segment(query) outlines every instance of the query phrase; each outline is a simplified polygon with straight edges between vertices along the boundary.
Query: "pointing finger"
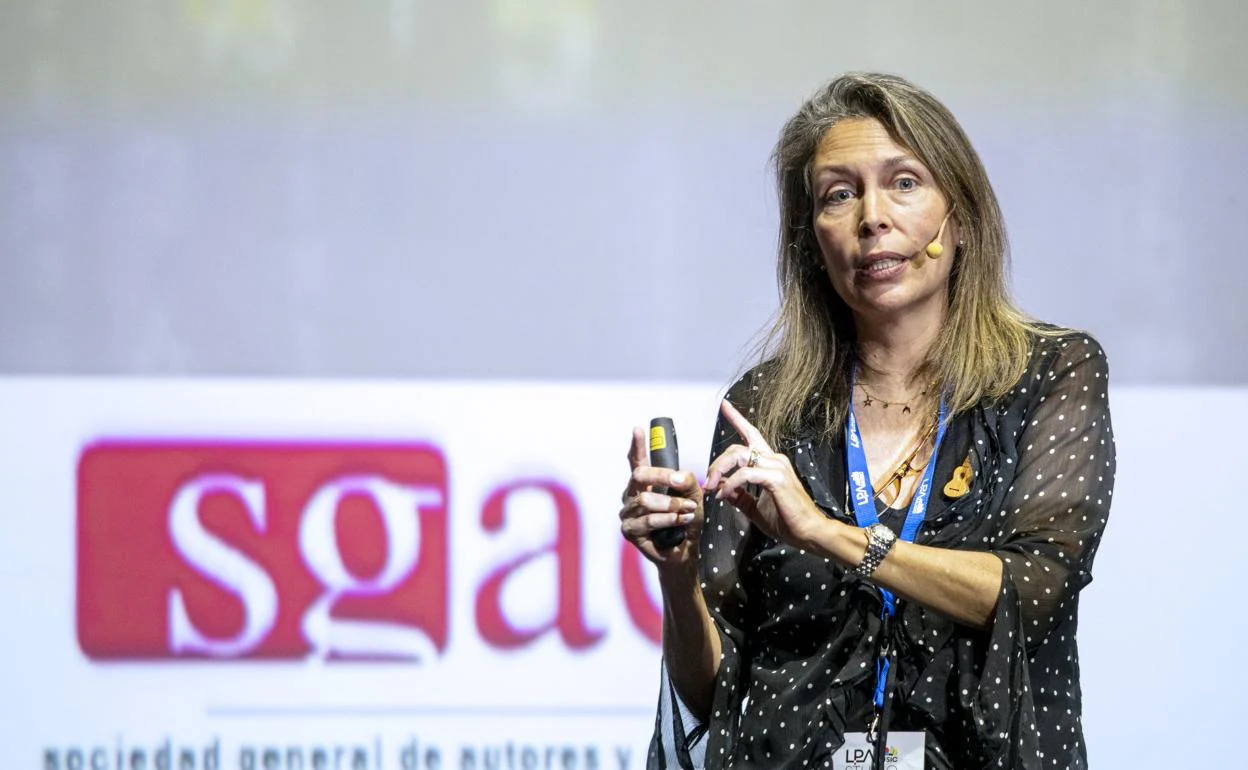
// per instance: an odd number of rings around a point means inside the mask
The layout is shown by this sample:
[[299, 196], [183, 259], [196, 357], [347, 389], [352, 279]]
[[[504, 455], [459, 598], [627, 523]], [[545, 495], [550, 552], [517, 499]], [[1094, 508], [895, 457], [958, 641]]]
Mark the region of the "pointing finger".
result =
[[746, 442], [749, 447], [763, 451], [772, 452], [771, 448], [763, 436], [728, 400], [724, 399], [721, 403], [721, 411], [724, 416]]

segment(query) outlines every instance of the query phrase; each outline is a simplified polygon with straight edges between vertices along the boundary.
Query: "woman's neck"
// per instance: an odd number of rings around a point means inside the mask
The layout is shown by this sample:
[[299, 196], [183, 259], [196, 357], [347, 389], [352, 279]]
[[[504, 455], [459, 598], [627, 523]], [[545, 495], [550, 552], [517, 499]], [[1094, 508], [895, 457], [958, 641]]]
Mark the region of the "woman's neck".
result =
[[902, 398], [911, 395], [915, 385], [914, 380], [939, 334], [943, 317], [933, 318], [926, 314], [918, 315], [908, 314], [901, 317], [878, 321], [855, 317], [859, 365], [858, 380], [870, 384], [884, 396]]

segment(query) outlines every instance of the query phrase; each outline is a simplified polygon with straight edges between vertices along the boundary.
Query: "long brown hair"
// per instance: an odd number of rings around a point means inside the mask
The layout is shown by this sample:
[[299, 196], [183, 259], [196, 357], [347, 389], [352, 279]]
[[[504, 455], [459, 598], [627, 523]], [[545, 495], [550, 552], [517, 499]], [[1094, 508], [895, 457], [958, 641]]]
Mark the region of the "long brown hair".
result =
[[780, 213], [777, 273], [781, 303], [772, 326], [759, 345], [758, 354], [765, 362], [762, 395], [754, 409], [758, 427], [772, 440], [793, 436], [803, 425], [823, 434], [839, 430], [846, 418], [851, 396], [848, 374], [856, 353], [852, 314], [821, 269], [822, 259], [812, 226], [814, 211], [809, 170], [821, 139], [839, 120], [865, 118], [878, 120], [894, 139], [928, 167], [948, 202], [962, 239], [950, 277], [949, 303], [944, 324], [917, 376], [942, 385], [951, 415], [1007, 393], [1021, 377], [1027, 364], [1032, 333], [1046, 333], [1012, 305], [1006, 286], [1007, 237], [997, 199], [976, 151], [950, 111], [930, 94], [898, 76], [854, 72], [832, 80], [810, 97], [784, 126], [773, 153]]

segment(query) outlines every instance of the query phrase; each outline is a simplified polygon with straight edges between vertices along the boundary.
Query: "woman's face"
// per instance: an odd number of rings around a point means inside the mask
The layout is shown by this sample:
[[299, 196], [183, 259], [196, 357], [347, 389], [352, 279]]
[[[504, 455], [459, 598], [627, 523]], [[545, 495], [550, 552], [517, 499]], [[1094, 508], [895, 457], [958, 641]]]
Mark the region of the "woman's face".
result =
[[949, 208], [929, 169], [912, 153], [896, 143], [878, 120], [844, 119], [826, 133], [817, 148], [811, 172], [814, 229], [827, 273], [836, 291], [860, 320], [876, 321], [894, 320], [909, 312], [943, 313], [946, 306], [950, 275], [957, 238], [956, 224], [950, 219], [939, 239], [945, 253], [931, 260], [924, 250], [937, 237]]

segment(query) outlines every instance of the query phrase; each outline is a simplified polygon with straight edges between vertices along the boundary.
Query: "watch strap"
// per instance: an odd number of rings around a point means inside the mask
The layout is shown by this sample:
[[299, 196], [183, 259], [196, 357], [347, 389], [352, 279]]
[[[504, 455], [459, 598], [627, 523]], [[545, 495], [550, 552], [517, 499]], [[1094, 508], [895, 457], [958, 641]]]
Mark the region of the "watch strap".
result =
[[866, 527], [868, 539], [866, 550], [862, 561], [853, 570], [857, 575], [863, 578], [869, 578], [879, 566], [892, 548], [896, 541], [896, 535], [887, 527], [879, 522]]

